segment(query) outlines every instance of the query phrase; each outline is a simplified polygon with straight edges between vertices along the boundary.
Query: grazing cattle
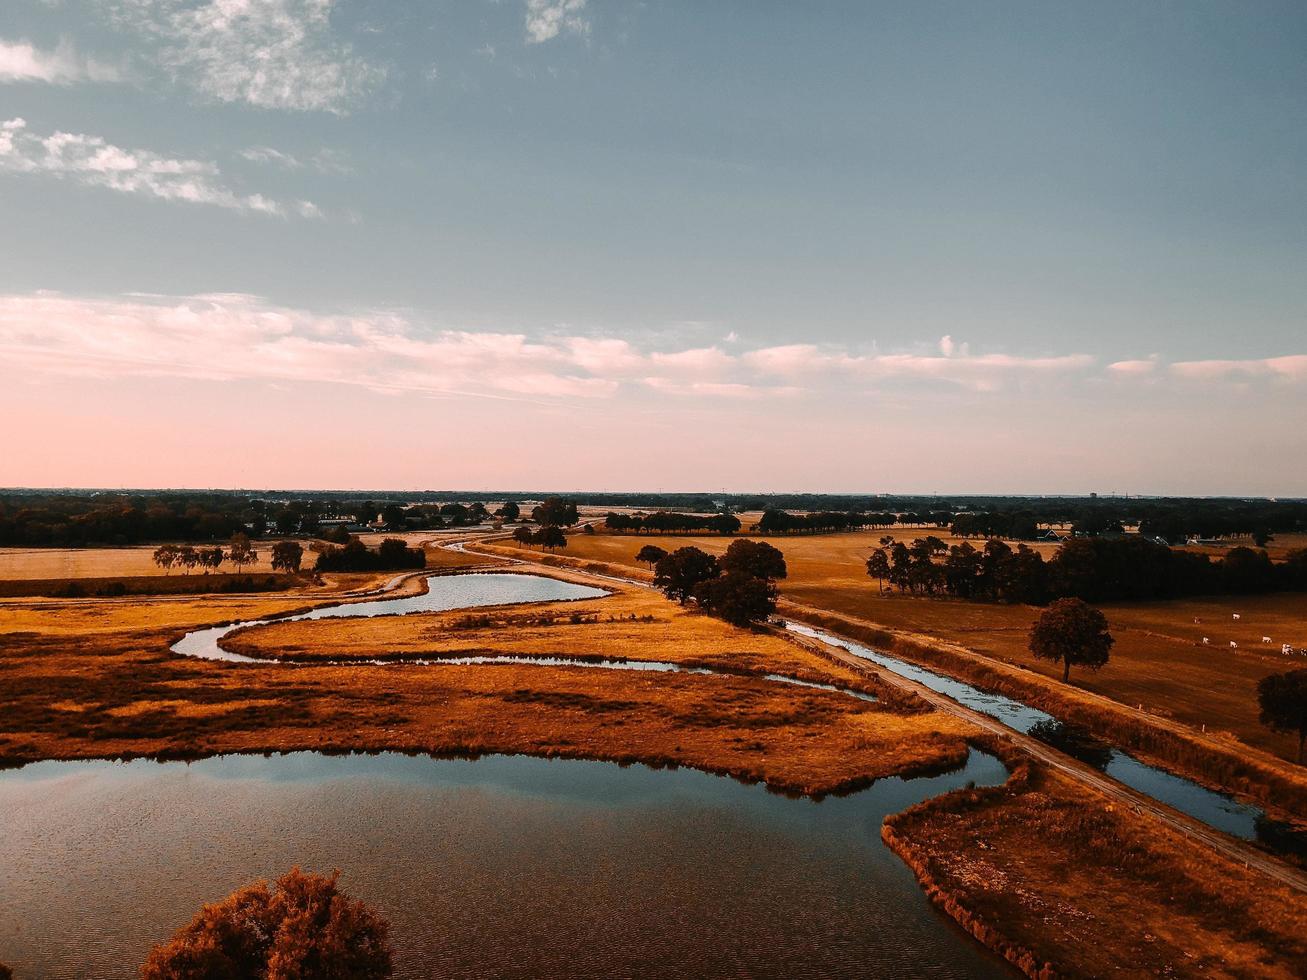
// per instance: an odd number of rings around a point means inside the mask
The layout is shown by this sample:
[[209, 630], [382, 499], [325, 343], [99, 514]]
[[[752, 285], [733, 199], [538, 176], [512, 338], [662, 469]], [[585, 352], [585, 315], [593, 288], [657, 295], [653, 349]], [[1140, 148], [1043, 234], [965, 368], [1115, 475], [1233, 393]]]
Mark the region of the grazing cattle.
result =
[[1272, 638], [1268, 636], [1263, 636], [1262, 639], [1263, 644], [1272, 644]]
[[1292, 655], [1294, 651], [1292, 645], [1288, 643], [1283, 643], [1281, 649], [1282, 655]]
[[1202, 620], [1198, 617], [1193, 617], [1193, 623], [1196, 624], [1200, 624]]
[[1205, 645], [1209, 645], [1210, 641], [1208, 637], [1204, 636], [1203, 638], [1202, 636], [1202, 644]]
[[1237, 613], [1233, 613], [1235, 614], [1232, 614], [1232, 619], [1237, 621], [1241, 619], [1241, 615]]
[[1232, 649], [1237, 649], [1238, 645], [1236, 641], [1229, 641], [1229, 647]]

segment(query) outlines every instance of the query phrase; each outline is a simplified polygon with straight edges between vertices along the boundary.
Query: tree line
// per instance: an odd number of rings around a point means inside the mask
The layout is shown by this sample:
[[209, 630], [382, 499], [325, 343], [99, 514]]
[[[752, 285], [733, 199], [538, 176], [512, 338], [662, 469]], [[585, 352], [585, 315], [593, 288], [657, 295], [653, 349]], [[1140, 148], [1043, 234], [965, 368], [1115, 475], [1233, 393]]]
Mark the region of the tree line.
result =
[[[257, 562], [258, 554], [247, 535], [242, 532], [238, 532], [230, 538], [225, 550], [220, 545], [210, 548], [168, 544], [157, 547], [152, 556], [154, 564], [168, 572], [178, 567], [188, 574], [198, 568], [208, 572], [217, 571], [224, 562], [230, 562], [239, 574], [247, 566]], [[291, 541], [282, 541], [274, 544], [271, 554], [271, 565], [276, 570], [296, 574], [302, 565], [303, 549], [299, 543]]]
[[630, 515], [611, 512], [606, 515], [605, 526], [611, 532], [620, 534], [630, 532], [638, 534], [697, 533], [713, 533], [730, 536], [740, 531], [741, 521], [732, 514], [695, 514], [661, 511], [645, 515]]
[[1124, 538], [1075, 538], [1064, 541], [1051, 561], [1023, 544], [1014, 549], [1002, 541], [990, 540], [979, 550], [966, 541], [950, 547], [936, 536], [925, 536], [908, 544], [885, 538], [865, 563], [868, 575], [899, 590], [924, 595], [944, 594], [972, 600], [1041, 604], [1057, 598], [1076, 597], [1091, 602], [1156, 599], [1215, 594], [1259, 594], [1271, 591], [1307, 591], [1307, 549], [1292, 551], [1285, 562], [1273, 563], [1265, 552], [1244, 547], [1234, 548], [1223, 558], [1177, 551], [1136, 535]]

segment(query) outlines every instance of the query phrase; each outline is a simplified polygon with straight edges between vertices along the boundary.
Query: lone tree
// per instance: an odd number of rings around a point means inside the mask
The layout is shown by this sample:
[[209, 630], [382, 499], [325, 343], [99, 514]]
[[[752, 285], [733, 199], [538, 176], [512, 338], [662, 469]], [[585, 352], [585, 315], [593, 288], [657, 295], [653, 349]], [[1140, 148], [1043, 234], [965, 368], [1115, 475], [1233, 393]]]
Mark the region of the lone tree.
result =
[[668, 554], [663, 548], [650, 544], [642, 547], [635, 556], [635, 561], [649, 565], [651, 569], [662, 559]]
[[1109, 633], [1107, 620], [1103, 613], [1077, 598], [1063, 598], [1051, 603], [1041, 614], [1031, 629], [1029, 647], [1037, 658], [1063, 662], [1063, 682], [1068, 681], [1070, 668], [1074, 664], [1097, 670], [1107, 663], [1114, 639]]
[[154, 947], [141, 969], [142, 980], [184, 980], [201, 977], [247, 977], [271, 980], [305, 980], [310, 977], [373, 980], [393, 974], [387, 922], [363, 902], [351, 899], [336, 887], [338, 872], [329, 877], [300, 871], [297, 867], [277, 880], [272, 889], [262, 880], [239, 889], [220, 902], [207, 905], [167, 943]]
[[1307, 668], [1266, 676], [1258, 683], [1258, 699], [1261, 723], [1275, 731], [1296, 734], [1298, 738], [1297, 760], [1300, 765], [1304, 763], [1304, 746], [1307, 741]]
[[530, 528], [523, 525], [515, 529], [512, 536], [515, 541], [523, 545], [528, 545], [533, 542], [534, 536]]
[[736, 626], [746, 626], [752, 623], [766, 620], [775, 609], [777, 591], [769, 580], [736, 570], [731, 570], [722, 575], [702, 581], [695, 587], [694, 596], [704, 610]]
[[787, 578], [787, 567], [783, 554], [780, 550], [765, 542], [742, 539], [732, 542], [719, 562], [721, 568], [724, 573], [736, 572], [766, 580], [774, 580]]
[[497, 515], [507, 522], [516, 522], [520, 516], [520, 507], [515, 501], [507, 501], [496, 511]]
[[271, 553], [271, 565], [273, 569], [297, 574], [301, 568], [303, 557], [303, 547], [296, 541], [281, 541], [274, 544]]
[[719, 571], [716, 559], [699, 549], [688, 545], [661, 558], [655, 565], [654, 585], [663, 590], [666, 595], [682, 604], [694, 594], [695, 589], [700, 583], [717, 576]]

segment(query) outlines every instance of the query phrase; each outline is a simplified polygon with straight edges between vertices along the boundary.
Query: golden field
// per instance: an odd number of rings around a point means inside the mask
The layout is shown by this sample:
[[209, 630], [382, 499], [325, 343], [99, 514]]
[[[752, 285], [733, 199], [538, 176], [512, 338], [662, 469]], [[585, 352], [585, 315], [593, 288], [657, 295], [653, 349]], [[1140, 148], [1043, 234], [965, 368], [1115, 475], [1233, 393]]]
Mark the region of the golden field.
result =
[[[1258, 722], [1255, 688], [1262, 676], [1293, 667], [1307, 667], [1307, 658], [1280, 656], [1279, 643], [1307, 648], [1307, 594], [1284, 593], [1266, 596], [1199, 599], [1104, 605], [1116, 641], [1109, 664], [1100, 672], [1072, 671], [1072, 685], [1209, 732], [1228, 732], [1241, 741], [1290, 761], [1296, 752], [1296, 739], [1271, 732]], [[1033, 659], [1027, 649], [1028, 632], [1039, 611], [1036, 607], [976, 603], [944, 598], [925, 598], [878, 590], [877, 583], [865, 574], [865, 558], [878, 546], [879, 530], [840, 534], [767, 538], [785, 554], [790, 576], [779, 584], [782, 596], [798, 604], [836, 612], [888, 629], [937, 638], [1054, 679], [1061, 677], [1058, 666]], [[731, 542], [728, 538], [575, 534], [562, 554], [568, 559], [598, 561], [643, 570], [633, 555], [650, 542], [669, 551], [688, 544], [719, 555]], [[912, 538], [928, 532], [908, 530], [898, 536]], [[1262, 645], [1261, 636], [1271, 636], [1273, 646]], [[1212, 645], [1201, 646], [1201, 637], [1208, 636]]]
[[[821, 793], [850, 788], [884, 776], [957, 764], [965, 756], [970, 727], [951, 716], [894, 701], [872, 704], [840, 694], [777, 684], [746, 672], [772, 669], [840, 684], [859, 680], [784, 640], [686, 613], [656, 597], [612, 597], [612, 615], [655, 615], [660, 622], [646, 633], [648, 650], [626, 650], [653, 659], [677, 658], [700, 646], [725, 669], [735, 663], [740, 675], [715, 676], [524, 665], [374, 665], [228, 664], [177, 657], [167, 649], [186, 629], [320, 605], [328, 597], [288, 594], [274, 597], [8, 602], [0, 604], [0, 671], [7, 701], [0, 722], [0, 754], [12, 760], [140, 755], [189, 756], [235, 751], [396, 750], [446, 754], [511, 752], [687, 765], [755, 780], [789, 791]], [[559, 649], [603, 648], [607, 622], [547, 626]], [[353, 627], [398, 626], [399, 618], [322, 621], [348, 645]], [[497, 616], [555, 613], [557, 605], [500, 607]], [[428, 613], [403, 617], [405, 628], [435, 625]], [[649, 600], [666, 605], [661, 613], [647, 613]]]
[[1021, 766], [1004, 787], [956, 791], [887, 818], [881, 832], [887, 843], [911, 866], [934, 902], [967, 930], [1033, 977], [1047, 966], [1059, 977], [1094, 977], [1121, 975], [1296, 978], [1307, 972], [1307, 906], [1299, 894], [1142, 816], [1114, 805], [1090, 789], [1039, 767]]

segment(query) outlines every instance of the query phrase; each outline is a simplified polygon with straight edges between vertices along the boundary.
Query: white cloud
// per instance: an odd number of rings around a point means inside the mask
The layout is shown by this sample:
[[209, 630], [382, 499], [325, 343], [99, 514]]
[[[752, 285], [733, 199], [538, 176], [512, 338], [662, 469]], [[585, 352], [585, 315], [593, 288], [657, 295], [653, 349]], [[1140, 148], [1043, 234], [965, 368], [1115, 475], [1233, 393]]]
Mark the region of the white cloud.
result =
[[585, 36], [590, 32], [590, 23], [583, 13], [587, 0], [525, 0], [525, 26], [528, 43], [544, 43], [564, 32]]
[[1184, 361], [1173, 363], [1170, 367], [1171, 372], [1178, 377], [1194, 380], [1268, 380], [1307, 381], [1307, 355], [1288, 355], [1276, 357], [1253, 359], [1207, 360]]
[[265, 146], [254, 146], [241, 151], [239, 155], [247, 161], [274, 165], [290, 170], [300, 169], [304, 166], [303, 162], [293, 155]]
[[335, 37], [330, 21], [334, 0], [211, 0], [197, 4], [184, 0], [103, 0], [114, 23], [154, 44], [158, 64], [177, 81], [189, 86], [205, 98], [219, 102], [241, 102], [261, 108], [346, 113], [380, 85], [387, 72], [354, 53], [352, 46]]
[[[669, 398], [728, 400], [851, 394], [890, 382], [899, 385], [952, 385], [987, 393], [1045, 377], [1059, 384], [1111, 374], [1122, 378], [1147, 376], [1141, 365], [1158, 363], [1159, 377], [1167, 367], [1156, 360], [1112, 362], [1103, 370], [1086, 354], [1028, 357], [1006, 354], [932, 354], [852, 354], [839, 348], [810, 345], [777, 346], [733, 355], [716, 348], [649, 350], [617, 336], [508, 332], [443, 328], [388, 311], [329, 315], [275, 305], [249, 295], [129, 296], [106, 299], [82, 299], [51, 293], [0, 295], [0, 357], [30, 377], [81, 376], [116, 378], [160, 376], [219, 381], [239, 379], [281, 383], [291, 381], [354, 385], [377, 391], [468, 394], [500, 398], [614, 398], [624, 391], [645, 391]], [[1189, 361], [1169, 365], [1170, 376], [1201, 378], [1252, 377], [1307, 381], [1307, 354], [1250, 361]], [[0, 151], [15, 128], [0, 128]], [[103, 165], [112, 171], [118, 158], [109, 153]]]
[[89, 58], [79, 56], [72, 44], [62, 39], [53, 50], [43, 50], [24, 40], [11, 42], [0, 38], [0, 82], [42, 82], [54, 84], [69, 84], [77, 82], [112, 82], [121, 80], [121, 73], [117, 67]]
[[1135, 359], [1117, 361], [1108, 365], [1108, 370], [1114, 374], [1121, 376], [1144, 376], [1153, 374], [1157, 370], [1158, 363], [1156, 359]]
[[46, 175], [84, 185], [166, 200], [208, 205], [241, 211], [281, 215], [295, 214], [305, 217], [321, 217], [321, 211], [310, 201], [282, 203], [258, 194], [240, 194], [227, 185], [215, 163], [201, 160], [168, 157], [148, 150], [129, 150], [111, 144], [102, 137], [56, 131], [45, 137], [30, 132], [24, 119], [16, 118], [0, 123], [0, 172]]

